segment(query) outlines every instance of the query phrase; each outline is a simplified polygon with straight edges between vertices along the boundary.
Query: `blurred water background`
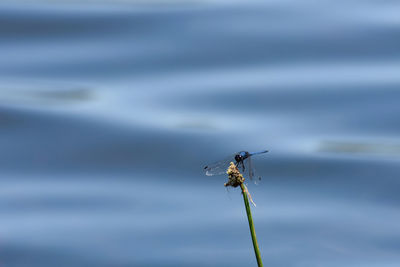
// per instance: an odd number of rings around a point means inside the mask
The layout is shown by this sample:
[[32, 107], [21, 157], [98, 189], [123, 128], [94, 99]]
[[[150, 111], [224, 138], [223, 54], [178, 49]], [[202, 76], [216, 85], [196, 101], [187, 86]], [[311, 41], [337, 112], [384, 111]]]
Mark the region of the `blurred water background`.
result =
[[400, 181], [399, 177], [400, 145], [400, 6], [399, 1], [327, 1], [224, 1], [71, 1], [1, 1], [0, 11], [0, 266], [256, 266], [240, 191], [223, 187], [226, 177], [205, 177], [202, 166], [237, 151], [270, 149], [270, 153], [254, 158], [257, 170], [264, 178], [259, 186], [248, 185], [258, 208], [253, 208], [256, 229], [265, 266], [341, 266], [400, 266]]

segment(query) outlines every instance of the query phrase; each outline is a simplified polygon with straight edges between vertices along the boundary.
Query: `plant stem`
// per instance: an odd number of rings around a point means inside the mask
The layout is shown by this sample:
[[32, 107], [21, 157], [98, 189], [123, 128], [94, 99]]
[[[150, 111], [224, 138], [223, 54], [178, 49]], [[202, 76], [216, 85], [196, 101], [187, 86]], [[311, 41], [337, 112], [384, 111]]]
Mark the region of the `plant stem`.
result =
[[247, 189], [243, 183], [241, 183], [240, 186], [242, 190], [242, 193], [246, 210], [247, 215], [253, 244], [254, 249], [256, 258], [257, 260], [258, 266], [261, 267], [263, 266], [261, 258], [261, 253], [260, 255], [259, 247], [257, 242], [255, 230], [251, 213], [249, 202], [247, 194]]

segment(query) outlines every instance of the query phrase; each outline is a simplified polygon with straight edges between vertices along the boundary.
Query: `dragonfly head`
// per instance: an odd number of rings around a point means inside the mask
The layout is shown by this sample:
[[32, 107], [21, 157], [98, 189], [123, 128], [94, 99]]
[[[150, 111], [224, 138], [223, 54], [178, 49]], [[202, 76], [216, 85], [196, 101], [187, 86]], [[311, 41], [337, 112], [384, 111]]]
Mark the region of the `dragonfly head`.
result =
[[242, 162], [247, 158], [249, 157], [249, 152], [245, 151], [242, 151], [240, 152], [235, 155], [235, 159], [237, 163]]
[[235, 155], [235, 159], [236, 163], [242, 162], [243, 160], [243, 158], [241, 154], [239, 153]]
[[242, 151], [240, 152], [235, 155], [235, 159], [237, 163], [241, 162], [246, 159], [250, 156], [249, 152], [245, 151]]

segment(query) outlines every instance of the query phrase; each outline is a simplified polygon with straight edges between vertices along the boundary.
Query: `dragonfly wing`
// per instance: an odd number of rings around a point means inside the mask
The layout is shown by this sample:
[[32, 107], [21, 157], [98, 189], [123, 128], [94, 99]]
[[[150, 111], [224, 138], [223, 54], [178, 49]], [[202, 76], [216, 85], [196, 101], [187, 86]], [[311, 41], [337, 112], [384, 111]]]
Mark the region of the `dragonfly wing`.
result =
[[253, 179], [254, 174], [254, 170], [253, 169], [251, 157], [249, 157], [247, 161], [248, 161], [247, 168], [248, 166], [249, 178], [252, 179]]
[[234, 154], [220, 161], [216, 162], [212, 164], [207, 165], [204, 169], [207, 176], [211, 176], [225, 174], [230, 164], [230, 162], [235, 162], [234, 156], [236, 155]]
[[261, 179], [261, 178], [256, 172], [256, 168], [255, 170], [254, 165], [250, 156], [249, 158], [245, 160], [246, 176], [247, 174], [249, 179], [250, 178], [255, 184], [259, 184]]

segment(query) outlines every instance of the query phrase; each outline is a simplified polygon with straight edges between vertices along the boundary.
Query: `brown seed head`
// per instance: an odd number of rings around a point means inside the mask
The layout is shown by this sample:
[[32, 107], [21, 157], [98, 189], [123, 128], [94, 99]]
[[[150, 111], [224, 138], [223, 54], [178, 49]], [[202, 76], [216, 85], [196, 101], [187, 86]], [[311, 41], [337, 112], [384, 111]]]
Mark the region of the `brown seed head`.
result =
[[224, 184], [225, 187], [229, 186], [236, 187], [243, 183], [245, 179], [244, 179], [243, 175], [239, 172], [239, 170], [236, 165], [232, 162], [231, 161], [229, 168], [227, 169], [227, 173], [229, 178], [228, 182]]

